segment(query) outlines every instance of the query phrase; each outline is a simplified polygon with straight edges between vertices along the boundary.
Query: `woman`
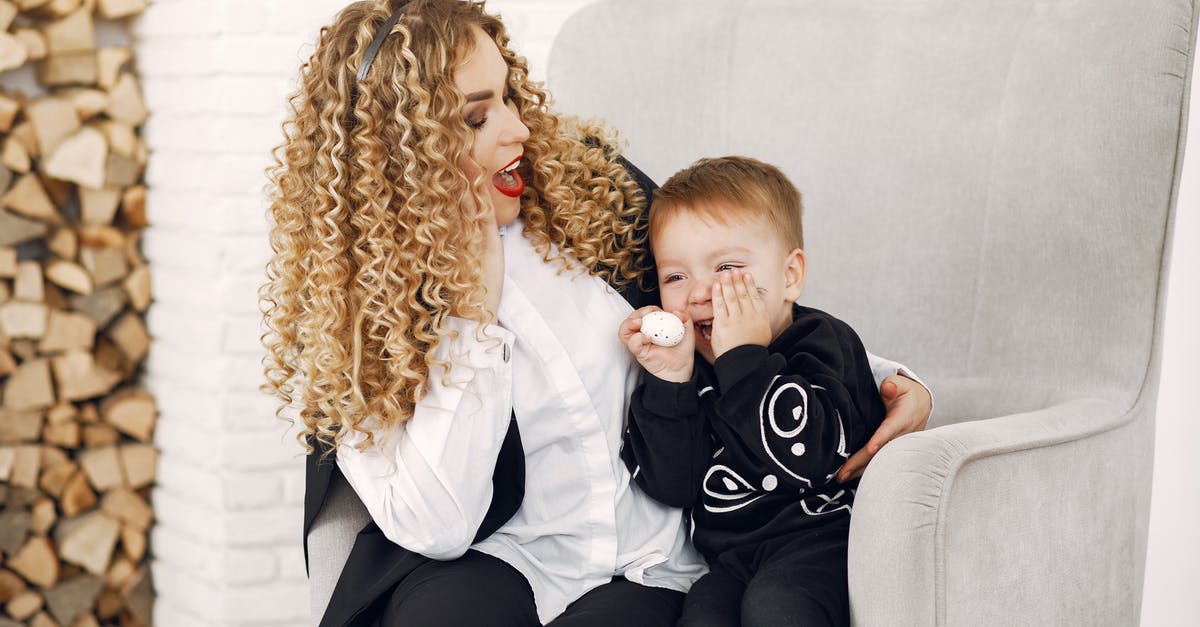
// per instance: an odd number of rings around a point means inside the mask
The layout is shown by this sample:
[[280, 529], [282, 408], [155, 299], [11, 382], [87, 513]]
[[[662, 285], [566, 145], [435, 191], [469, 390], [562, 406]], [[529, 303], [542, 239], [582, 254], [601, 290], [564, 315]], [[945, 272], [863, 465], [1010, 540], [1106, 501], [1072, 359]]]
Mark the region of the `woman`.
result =
[[[344, 475], [373, 518], [359, 536], [322, 624], [481, 625], [672, 625], [683, 595], [706, 568], [688, 542], [684, 516], [634, 489], [619, 457], [626, 407], [638, 370], [611, 331], [632, 309], [657, 300], [642, 218], [654, 183], [617, 155], [611, 137], [600, 126], [569, 123], [549, 110], [546, 92], [527, 79], [526, 63], [509, 49], [503, 25], [479, 4], [452, 0], [377, 0], [351, 4], [323, 31], [313, 56], [301, 69], [301, 84], [273, 173], [273, 251], [265, 300], [268, 387], [286, 404], [298, 407], [309, 457], [305, 533], [335, 472]], [[894, 376], [883, 387], [891, 415], [874, 448], [901, 432], [922, 428], [928, 416], [928, 393], [910, 380]]]

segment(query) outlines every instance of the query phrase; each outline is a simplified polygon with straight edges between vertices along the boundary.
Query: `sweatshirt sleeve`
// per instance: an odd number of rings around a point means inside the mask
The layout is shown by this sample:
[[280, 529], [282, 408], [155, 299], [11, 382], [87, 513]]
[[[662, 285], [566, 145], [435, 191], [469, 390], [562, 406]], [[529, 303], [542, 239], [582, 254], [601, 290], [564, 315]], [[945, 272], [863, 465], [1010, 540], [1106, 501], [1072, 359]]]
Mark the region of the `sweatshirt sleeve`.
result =
[[683, 508], [692, 506], [697, 496], [706, 467], [710, 442], [699, 406], [695, 383], [675, 383], [664, 381], [646, 372], [644, 380], [633, 393], [630, 404], [630, 416], [622, 451], [622, 455], [635, 483], [651, 497], [666, 505]]
[[476, 338], [477, 323], [449, 317], [446, 325], [457, 332], [457, 338], [444, 337], [435, 351], [436, 359], [450, 364], [449, 368], [431, 367], [424, 397], [416, 406], [412, 419], [385, 432], [375, 431], [376, 444], [359, 451], [355, 446], [366, 438], [356, 431], [345, 438], [337, 448], [337, 465], [385, 536], [400, 546], [434, 559], [456, 559], [468, 550], [492, 500], [492, 473], [512, 415], [512, 376], [509, 358], [514, 334], [495, 325], [484, 326], [484, 340]]
[[[751, 345], [736, 347], [719, 357], [714, 366], [722, 394], [715, 406], [714, 428], [722, 440], [735, 439], [740, 449], [758, 458], [765, 467], [779, 469], [778, 479], [794, 487], [804, 489], [825, 484], [855, 448], [853, 444], [867, 433], [873, 432], [883, 414], [877, 390], [871, 387], [871, 374], [862, 348], [855, 335], [848, 336], [834, 323], [825, 320], [787, 349], [788, 354], [772, 353], [766, 347]], [[863, 393], [872, 394], [874, 403], [862, 403]]]

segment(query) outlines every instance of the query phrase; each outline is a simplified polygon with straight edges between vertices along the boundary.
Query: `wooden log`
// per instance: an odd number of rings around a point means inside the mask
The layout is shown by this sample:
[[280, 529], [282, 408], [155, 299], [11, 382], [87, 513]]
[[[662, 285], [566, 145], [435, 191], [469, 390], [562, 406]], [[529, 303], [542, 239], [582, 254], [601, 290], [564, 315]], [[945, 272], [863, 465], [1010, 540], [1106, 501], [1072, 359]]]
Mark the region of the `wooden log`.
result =
[[146, 312], [151, 299], [151, 284], [149, 267], [144, 265], [133, 269], [122, 284], [129, 298], [130, 305], [138, 312]]
[[105, 331], [130, 364], [140, 363], [147, 353], [150, 345], [150, 337], [139, 315], [130, 311], [119, 318]]
[[61, 625], [70, 625], [78, 616], [91, 610], [101, 590], [105, 586], [105, 581], [99, 577], [84, 575], [61, 583], [44, 593], [46, 605], [55, 620]]
[[106, 621], [110, 621], [117, 618], [125, 608], [125, 602], [118, 591], [114, 589], [103, 589], [97, 599], [95, 609], [96, 616], [101, 620]]
[[34, 590], [27, 589], [19, 592], [10, 599], [5, 608], [6, 612], [13, 618], [19, 621], [22, 621], [37, 613], [41, 609], [43, 601], [41, 596]]
[[71, 476], [63, 490], [60, 500], [60, 506], [64, 516], [76, 516], [93, 508], [97, 502], [97, 498], [86, 478], [86, 474], [81, 470]]
[[66, 53], [50, 54], [41, 62], [39, 76], [40, 81], [47, 86], [93, 85], [97, 84], [98, 72], [97, 56], [95, 52], [74, 52]]
[[46, 359], [34, 359], [22, 363], [8, 378], [4, 387], [4, 407], [8, 410], [39, 410], [47, 408], [54, 404], [55, 399], [53, 384], [50, 378], [50, 369]]
[[45, 536], [53, 526], [57, 519], [57, 513], [55, 502], [51, 499], [47, 498], [43, 498], [33, 505], [31, 512], [30, 530], [37, 535]]
[[15, 278], [17, 273], [18, 263], [18, 259], [16, 249], [9, 247], [0, 247], [0, 278]]
[[19, 11], [17, 6], [6, 0], [0, 0], [0, 31], [7, 31]]
[[44, 442], [67, 448], [78, 448], [81, 442], [81, 435], [82, 429], [79, 423], [72, 421], [58, 423], [48, 423], [43, 427], [42, 438]]
[[11, 447], [7, 446], [0, 446], [0, 484], [4, 483], [9, 481], [12, 474], [13, 468], [16, 458], [15, 450]]
[[142, 529], [130, 524], [126, 524], [122, 526], [121, 535], [121, 545], [125, 555], [135, 562], [141, 562], [144, 556], [147, 547], [146, 530]]
[[18, 28], [13, 32], [13, 36], [25, 46], [28, 60], [40, 60], [45, 59], [48, 54], [48, 46], [44, 35], [38, 30], [30, 28]]
[[41, 447], [34, 445], [19, 445], [11, 448], [14, 454], [13, 466], [8, 481], [10, 485], [32, 489], [36, 487], [41, 457]]
[[43, 172], [60, 180], [75, 182], [82, 186], [97, 188], [104, 187], [107, 173], [108, 159], [108, 146], [103, 133], [88, 125], [80, 129], [74, 134], [62, 141], [43, 161], [41, 165]]
[[[78, 294], [90, 294], [95, 290], [91, 274], [83, 267], [72, 262], [61, 259], [55, 259], [46, 265], [45, 274], [47, 279], [55, 284]], [[51, 323], [53, 320], [53, 314], [51, 314]]]
[[[0, 160], [7, 169], [21, 173], [28, 173], [32, 165], [32, 160], [24, 146], [20, 141], [13, 137], [9, 137], [4, 140], [2, 148], [0, 151]], [[7, 189], [7, 183], [5, 183], [4, 188]]]
[[17, 369], [18, 365], [15, 359], [9, 351], [10, 350], [0, 348], [0, 377], [4, 377], [9, 375]]
[[[30, 156], [35, 158], [41, 155], [40, 146], [34, 126], [30, 119], [27, 119], [14, 126], [11, 130], [10, 135], [22, 142]], [[26, 118], [29, 118], [29, 109], [26, 105]]]
[[24, 107], [24, 94], [19, 94], [15, 97], [6, 93], [0, 92], [0, 132], [9, 132], [19, 112]]
[[59, 257], [65, 260], [72, 260], [76, 258], [78, 250], [78, 237], [74, 230], [68, 227], [63, 227], [56, 230], [47, 242], [48, 248]]
[[26, 106], [26, 113], [36, 138], [36, 150], [32, 149], [26, 141], [26, 148], [32, 157], [50, 153], [64, 140], [72, 135], [82, 127], [74, 107], [70, 101], [52, 96], [35, 99]]
[[127, 484], [125, 473], [122, 468], [121, 456], [116, 446], [106, 446], [97, 448], [85, 449], [78, 456], [78, 460], [93, 487], [98, 491], [102, 492], [123, 486]]
[[55, 55], [65, 53], [94, 51], [96, 47], [94, 26], [91, 12], [85, 9], [80, 9], [60, 19], [45, 25], [42, 29], [47, 41], [49, 55]]
[[85, 613], [78, 616], [75, 620], [70, 623], [69, 627], [102, 627], [94, 614], [89, 613]]
[[129, 580], [137, 571], [137, 564], [126, 555], [120, 555], [114, 559], [105, 575], [105, 584], [110, 588], [119, 588], [126, 584]]
[[47, 612], [43, 610], [35, 614], [28, 622], [28, 627], [62, 627], [52, 619]]
[[8, 560], [7, 566], [30, 582], [45, 588], [54, 586], [59, 576], [59, 559], [49, 539], [45, 537], [33, 536]]
[[42, 429], [43, 419], [43, 412], [36, 409], [32, 410], [22, 410], [0, 409], [0, 443], [10, 443], [33, 442], [38, 440], [38, 432]]
[[25, 338], [40, 339], [46, 333], [48, 320], [48, 308], [43, 303], [30, 303], [15, 301], [11, 301], [0, 304], [0, 327], [9, 338]]
[[58, 388], [58, 398], [66, 400], [79, 400], [99, 396], [108, 392], [121, 380], [120, 375], [97, 366], [92, 355], [86, 351], [71, 350], [51, 359], [51, 365]]
[[92, 349], [97, 328], [87, 316], [81, 314], [51, 310], [49, 316], [47, 331], [38, 347], [39, 353], [48, 354], [75, 349]]
[[110, 151], [107, 159], [105, 180], [107, 184], [111, 186], [126, 187], [137, 183], [143, 167], [136, 158], [130, 158], [115, 152]]
[[148, 568], [143, 565], [133, 577], [120, 590], [122, 596], [125, 600], [126, 606], [136, 625], [148, 627], [152, 624], [153, 590], [151, 582], [151, 574]]
[[83, 246], [79, 254], [80, 260], [85, 269], [91, 274], [94, 284], [98, 287], [105, 286], [123, 279], [129, 274], [129, 266], [122, 250], [112, 247], [101, 248], [89, 246]]
[[87, 447], [93, 447], [114, 444], [120, 441], [120, 437], [119, 433], [113, 426], [106, 424], [86, 424], [85, 422], [83, 435], [84, 445]]
[[28, 51], [21, 41], [6, 32], [0, 32], [0, 72], [6, 71], [18, 68], [24, 64], [28, 58]]
[[66, 451], [57, 446], [44, 443], [41, 449], [41, 458], [39, 466], [39, 470], [44, 471], [53, 466], [70, 462], [71, 458]]
[[19, 216], [6, 210], [0, 209], [0, 246], [11, 246], [44, 236], [50, 228], [44, 223]]
[[66, 402], [59, 402], [46, 411], [46, 418], [49, 423], [58, 424], [69, 421], [74, 421], [79, 417], [79, 412], [72, 403]]
[[59, 527], [63, 532], [58, 536], [59, 556], [63, 561], [78, 565], [93, 575], [102, 576], [106, 571], [120, 532], [120, 523], [101, 511], [96, 511], [80, 516], [78, 521], [68, 526], [60, 523]]
[[135, 388], [126, 388], [104, 399], [101, 403], [99, 409], [104, 420], [118, 429], [142, 442], [150, 442], [157, 415], [157, 410], [154, 398], [148, 391]]
[[0, 603], [5, 603], [11, 599], [18, 593], [28, 588], [27, 585], [18, 575], [6, 569], [0, 568]]
[[143, 185], [133, 185], [126, 189], [122, 198], [121, 213], [127, 225], [133, 228], [143, 228], [148, 226], [145, 207], [146, 195], [146, 187]]
[[143, 231], [138, 230], [129, 232], [126, 237], [126, 241], [123, 247], [123, 252], [129, 265], [134, 268], [146, 266], [147, 262], [141, 253], [141, 246], [140, 244]]
[[14, 280], [13, 297], [18, 300], [29, 302], [44, 303], [45, 299], [44, 281], [41, 264], [36, 261], [24, 261], [18, 263], [17, 275]]
[[81, 423], [86, 424], [100, 424], [100, 416], [95, 404], [89, 402], [79, 406], [78, 418]]
[[0, 513], [0, 550], [6, 555], [12, 555], [20, 549], [28, 537], [32, 522], [32, 512], [23, 509], [7, 508]]
[[105, 110], [112, 119], [128, 124], [135, 127], [145, 122], [148, 112], [145, 106], [137, 79], [130, 73], [122, 73], [118, 78], [116, 84], [109, 90], [108, 99], [108, 105]]
[[148, 5], [147, 0], [98, 0], [97, 7], [98, 13], [103, 17], [107, 19], [115, 19], [133, 16], [141, 13]]
[[122, 197], [122, 190], [118, 188], [92, 188], [84, 186], [78, 188], [81, 210], [81, 219], [85, 224], [104, 225], [111, 224], [113, 220]]
[[119, 121], [108, 119], [103, 119], [93, 123], [94, 127], [103, 132], [112, 151], [132, 159], [136, 156], [138, 141], [136, 130], [130, 125]]
[[12, 341], [11, 349], [13, 354], [22, 362], [34, 360], [39, 357], [36, 349], [37, 343], [34, 339], [23, 338], [25, 339], [16, 339]]
[[100, 87], [107, 90], [111, 89], [116, 83], [122, 67], [125, 63], [132, 59], [132, 53], [130, 48], [123, 46], [101, 47], [97, 53], [98, 73], [98, 78], [97, 82]]
[[137, 489], [151, 485], [155, 480], [158, 454], [156, 448], [151, 444], [135, 443], [133, 444], [124, 444], [119, 447], [122, 464], [130, 488]]
[[73, 88], [59, 92], [60, 96], [67, 98], [73, 105], [80, 120], [87, 120], [106, 110], [108, 103], [108, 95], [103, 91], [93, 88]]
[[17, 181], [0, 199], [0, 204], [23, 216], [54, 224], [61, 222], [60, 214], [36, 174], [29, 173], [20, 177]]
[[[77, 10], [84, 3], [83, 0], [37, 0], [38, 6], [32, 12], [36, 15], [49, 18], [61, 18]], [[94, 4], [94, 1], [89, 0], [88, 4]]]
[[[78, 465], [72, 461], [55, 465], [43, 470], [38, 485], [42, 491], [62, 501], [66, 501], [65, 492], [79, 470]], [[96, 499], [92, 494], [92, 505]], [[64, 513], [71, 514], [66, 512], [64, 506]]]
[[136, 492], [130, 489], [121, 487], [111, 490], [103, 496], [101, 503], [101, 509], [117, 520], [143, 531], [148, 529], [153, 519], [153, 511], [143, 498]]
[[128, 238], [119, 228], [111, 225], [89, 225], [85, 224], [78, 227], [81, 247], [104, 248], [120, 248], [124, 246]]

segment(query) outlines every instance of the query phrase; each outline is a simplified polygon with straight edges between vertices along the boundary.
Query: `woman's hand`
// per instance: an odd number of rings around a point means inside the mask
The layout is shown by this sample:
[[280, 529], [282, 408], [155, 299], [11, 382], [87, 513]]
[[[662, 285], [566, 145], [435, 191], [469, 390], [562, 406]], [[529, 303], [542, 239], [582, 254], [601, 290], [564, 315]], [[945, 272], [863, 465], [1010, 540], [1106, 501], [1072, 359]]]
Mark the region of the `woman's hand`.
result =
[[861, 477], [867, 465], [884, 445], [899, 436], [925, 429], [931, 412], [932, 402], [929, 390], [915, 381], [899, 374], [887, 376], [880, 388], [880, 393], [887, 411], [884, 420], [865, 446], [850, 457], [838, 471], [836, 477], [839, 482], [845, 482]]
[[502, 242], [494, 211], [488, 211], [483, 221], [484, 247], [482, 258], [482, 278], [487, 291], [485, 305], [488, 311], [498, 317], [498, 310], [501, 297], [504, 278], [504, 259]]
[[655, 306], [646, 306], [635, 311], [621, 323], [618, 332], [618, 337], [647, 372], [665, 381], [681, 383], [691, 380], [694, 363], [695, 339], [690, 318], [682, 311], [671, 312], [683, 322], [684, 336], [680, 343], [671, 347], [660, 346], [652, 343], [641, 331], [642, 318], [649, 313], [662, 310]]

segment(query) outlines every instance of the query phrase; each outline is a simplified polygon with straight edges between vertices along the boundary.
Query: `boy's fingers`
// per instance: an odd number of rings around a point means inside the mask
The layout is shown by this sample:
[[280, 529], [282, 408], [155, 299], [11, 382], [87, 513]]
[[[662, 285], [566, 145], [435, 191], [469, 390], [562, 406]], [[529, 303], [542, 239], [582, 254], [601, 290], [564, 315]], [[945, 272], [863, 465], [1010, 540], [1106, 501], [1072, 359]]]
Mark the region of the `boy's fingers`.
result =
[[721, 281], [714, 281], [711, 290], [711, 298], [714, 316], [714, 320], [724, 320], [728, 314], [727, 306]]
[[722, 290], [725, 296], [726, 306], [731, 316], [738, 316], [741, 312], [741, 307], [740, 296], [737, 292], [736, 288], [732, 279], [731, 272], [721, 273], [721, 280]]
[[744, 281], [752, 306], [756, 312], [761, 313], [765, 311], [765, 302], [757, 287], [752, 274], [746, 273], [744, 276]]

